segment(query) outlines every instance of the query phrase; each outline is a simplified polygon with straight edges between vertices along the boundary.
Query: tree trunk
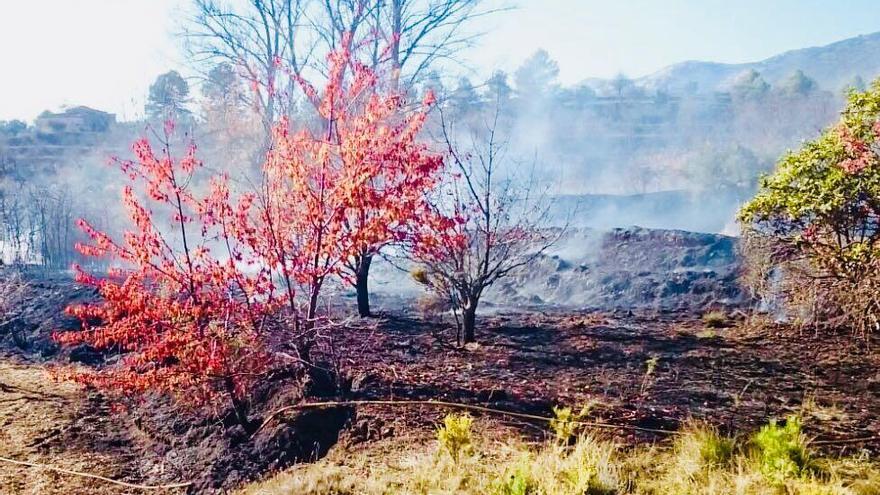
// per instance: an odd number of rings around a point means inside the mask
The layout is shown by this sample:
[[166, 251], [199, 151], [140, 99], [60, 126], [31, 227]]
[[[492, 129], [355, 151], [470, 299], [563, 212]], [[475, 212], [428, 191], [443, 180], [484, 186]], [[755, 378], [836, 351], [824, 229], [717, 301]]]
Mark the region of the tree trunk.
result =
[[247, 405], [237, 397], [234, 382], [231, 377], [227, 376], [224, 381], [224, 384], [230, 396], [231, 404], [236, 420], [248, 434], [255, 432], [255, 426], [248, 418], [247, 409]]
[[319, 298], [320, 289], [322, 284], [322, 280], [317, 280], [313, 279], [310, 285], [309, 292], [309, 298], [306, 316], [305, 327], [306, 330], [310, 330], [314, 328]]
[[462, 321], [464, 339], [464, 344], [475, 342], [475, 333], [476, 311], [476, 304], [470, 303], [462, 310], [463, 323]]
[[356, 271], [356, 287], [358, 311], [360, 317], [367, 317], [371, 316], [369, 296], [368, 281], [369, 272], [373, 254], [368, 254], [360, 257]]
[[400, 38], [402, 27], [402, 11], [403, 9], [402, 0], [392, 0], [392, 43], [390, 56], [392, 65], [392, 76], [391, 87], [393, 91], [399, 90], [399, 82], [401, 70], [400, 49]]

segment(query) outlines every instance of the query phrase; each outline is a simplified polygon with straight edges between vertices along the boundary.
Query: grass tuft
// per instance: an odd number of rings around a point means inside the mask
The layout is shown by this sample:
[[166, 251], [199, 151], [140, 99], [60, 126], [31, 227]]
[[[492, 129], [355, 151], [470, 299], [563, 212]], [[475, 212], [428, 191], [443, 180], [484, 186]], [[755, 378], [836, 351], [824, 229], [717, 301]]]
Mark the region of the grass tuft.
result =
[[787, 480], [801, 477], [811, 472], [811, 454], [806, 444], [806, 439], [801, 430], [801, 422], [799, 416], [793, 415], [788, 417], [783, 425], [778, 424], [776, 420], [771, 420], [769, 424], [764, 426], [752, 437], [752, 442], [757, 449], [759, 468], [762, 473], [775, 484], [782, 484]]
[[702, 317], [702, 320], [706, 328], [720, 328], [724, 327], [728, 324], [729, 320], [728, 316], [724, 312], [719, 310], [716, 310], [705, 313]]
[[443, 420], [443, 424], [437, 429], [437, 439], [442, 450], [449, 454], [454, 462], [458, 462], [462, 457], [471, 455], [473, 451], [472, 436], [471, 429], [473, 422], [473, 418], [466, 414], [459, 415], [453, 414], [448, 414]]

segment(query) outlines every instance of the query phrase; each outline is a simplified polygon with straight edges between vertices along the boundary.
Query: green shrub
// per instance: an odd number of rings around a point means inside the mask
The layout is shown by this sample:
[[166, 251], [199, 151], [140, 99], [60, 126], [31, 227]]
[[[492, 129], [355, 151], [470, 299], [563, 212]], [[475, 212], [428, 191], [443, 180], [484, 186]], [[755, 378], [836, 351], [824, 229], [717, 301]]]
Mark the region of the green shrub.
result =
[[554, 434], [556, 440], [561, 444], [566, 444], [573, 438], [579, 427], [579, 423], [588, 417], [592, 408], [592, 404], [584, 404], [579, 412], [575, 413], [571, 407], [561, 407], [553, 406], [552, 410], [555, 417], [549, 421], [549, 425]]
[[437, 437], [441, 449], [447, 452], [452, 457], [453, 461], [458, 462], [463, 456], [473, 454], [472, 435], [471, 429], [473, 422], [473, 418], [466, 414], [459, 415], [453, 414], [449, 414], [443, 418], [443, 425], [438, 428]]
[[810, 454], [806, 444], [806, 440], [801, 431], [801, 422], [798, 416], [792, 415], [787, 418], [784, 425], [779, 425], [775, 419], [764, 426], [751, 438], [758, 452], [758, 461], [760, 470], [769, 480], [780, 484], [788, 479], [800, 477], [808, 472], [810, 467]]
[[880, 78], [866, 91], [851, 91], [840, 121], [826, 130], [818, 137], [782, 157], [772, 174], [761, 179], [758, 193], [738, 212], [746, 248], [746, 283], [759, 297], [781, 295], [782, 308], [802, 323], [825, 326], [851, 327], [865, 334], [880, 328], [880, 258], [880, 211], [876, 207], [880, 197]]
[[529, 460], [526, 456], [522, 461], [514, 466], [509, 472], [505, 473], [504, 478], [496, 483], [496, 495], [531, 495], [535, 493], [535, 486], [534, 482], [531, 478], [529, 470]]

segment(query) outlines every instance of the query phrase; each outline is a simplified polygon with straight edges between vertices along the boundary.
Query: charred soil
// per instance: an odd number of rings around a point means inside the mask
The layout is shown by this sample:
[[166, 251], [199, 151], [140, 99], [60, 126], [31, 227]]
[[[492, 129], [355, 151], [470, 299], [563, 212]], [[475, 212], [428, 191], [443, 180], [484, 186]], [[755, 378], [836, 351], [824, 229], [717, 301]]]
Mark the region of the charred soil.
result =
[[[255, 395], [251, 409], [253, 418], [264, 418], [280, 408], [296, 403], [335, 400], [443, 400], [549, 417], [552, 405], [594, 404], [592, 419], [617, 425], [672, 431], [689, 418], [703, 419], [730, 433], [753, 431], [770, 418], [800, 411], [810, 434], [820, 441], [873, 437], [869, 441], [822, 447], [838, 453], [880, 449], [880, 358], [870, 343], [847, 335], [800, 333], [787, 327], [732, 318], [708, 327], [699, 314], [684, 312], [612, 312], [531, 311], [482, 317], [478, 332], [479, 345], [457, 348], [451, 323], [398, 315], [345, 324], [327, 335], [327, 368], [341, 371], [341, 389], [309, 381], [299, 374], [282, 370], [269, 377]], [[0, 419], [3, 423], [0, 456], [148, 484], [190, 481], [189, 493], [217, 493], [295, 463], [319, 458], [338, 443], [354, 448], [369, 448], [395, 438], [431, 435], [446, 409], [423, 405], [368, 405], [302, 410], [278, 416], [253, 436], [236, 427], [220, 405], [209, 419], [156, 398], [130, 405], [125, 411], [112, 411], [112, 402], [96, 392], [53, 380], [48, 370], [57, 365], [100, 366], [114, 358], [89, 349], [59, 352], [49, 339], [52, 328], [66, 323], [57, 316], [67, 301], [89, 297], [69, 281], [31, 283], [23, 300], [28, 309], [6, 315], [20, 335], [0, 334]], [[0, 465], [0, 490], [4, 493], [124, 493], [125, 489], [35, 468]], [[492, 425], [530, 435], [543, 436], [546, 423], [494, 415]], [[623, 428], [607, 431], [624, 443], [664, 441], [667, 435]]]

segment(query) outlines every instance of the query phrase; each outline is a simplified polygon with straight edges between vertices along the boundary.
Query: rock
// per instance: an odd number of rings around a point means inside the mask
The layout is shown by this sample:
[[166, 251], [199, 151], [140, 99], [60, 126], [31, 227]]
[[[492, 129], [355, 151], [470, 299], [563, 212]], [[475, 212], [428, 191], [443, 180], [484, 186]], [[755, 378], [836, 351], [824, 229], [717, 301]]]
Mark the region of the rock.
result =
[[362, 390], [365, 383], [368, 382], [371, 377], [368, 373], [360, 373], [353, 378], [351, 382], [350, 391], [353, 392], [358, 392]]
[[464, 345], [464, 348], [469, 351], [476, 351], [480, 349], [480, 344], [476, 342], [471, 342]]

